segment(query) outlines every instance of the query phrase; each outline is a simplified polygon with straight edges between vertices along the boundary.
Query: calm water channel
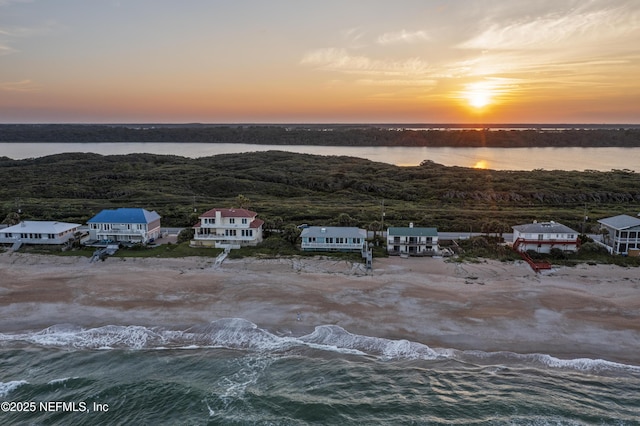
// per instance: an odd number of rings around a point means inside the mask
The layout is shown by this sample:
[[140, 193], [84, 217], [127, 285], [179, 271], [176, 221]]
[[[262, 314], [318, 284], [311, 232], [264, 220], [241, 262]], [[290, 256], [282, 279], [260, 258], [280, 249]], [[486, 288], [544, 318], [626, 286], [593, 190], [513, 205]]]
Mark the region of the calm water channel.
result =
[[500, 170], [531, 170], [535, 169], [556, 170], [591, 170], [608, 171], [614, 169], [627, 169], [640, 172], [640, 148], [453, 148], [447, 147], [437, 148], [415, 147], [358, 147], [267, 145], [211, 143], [19, 143], [0, 143], [0, 157], [4, 156], [14, 159], [25, 159], [69, 152], [87, 152], [105, 155], [114, 155], [136, 153], [149, 153], [197, 158], [222, 154], [276, 150], [327, 156], [331, 155], [350, 156], [403, 166], [415, 166], [426, 160], [449, 166], [476, 167]]

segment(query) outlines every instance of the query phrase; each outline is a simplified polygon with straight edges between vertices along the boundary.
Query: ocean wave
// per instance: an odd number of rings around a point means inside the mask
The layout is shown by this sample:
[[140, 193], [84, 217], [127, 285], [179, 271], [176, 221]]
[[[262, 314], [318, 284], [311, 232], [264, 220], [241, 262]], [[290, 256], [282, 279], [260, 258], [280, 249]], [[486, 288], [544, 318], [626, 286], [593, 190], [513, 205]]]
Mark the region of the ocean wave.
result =
[[277, 335], [260, 328], [256, 324], [241, 318], [226, 318], [199, 325], [195, 325], [185, 330], [171, 330], [155, 327], [111, 325], [87, 329], [67, 324], [54, 325], [38, 332], [11, 334], [0, 333], [0, 347], [8, 348], [16, 346], [33, 345], [45, 347], [98, 350], [121, 349], [140, 350], [145, 349], [164, 350], [171, 349], [194, 350], [206, 348], [217, 348], [286, 355], [293, 351], [308, 349], [359, 356], [368, 356], [383, 360], [450, 360], [473, 366], [500, 368], [504, 365], [523, 364], [530, 366], [597, 372], [606, 371], [624, 371], [640, 373], [640, 366], [629, 365], [600, 359], [579, 358], [575, 359], [562, 359], [546, 354], [521, 354], [510, 352], [465, 351], [445, 348], [432, 348], [424, 344], [403, 339], [397, 340], [353, 334], [336, 325], [321, 325], [316, 327], [312, 333], [298, 337]]
[[4, 398], [11, 392], [23, 385], [28, 384], [28, 382], [23, 380], [18, 381], [0, 382], [0, 398]]

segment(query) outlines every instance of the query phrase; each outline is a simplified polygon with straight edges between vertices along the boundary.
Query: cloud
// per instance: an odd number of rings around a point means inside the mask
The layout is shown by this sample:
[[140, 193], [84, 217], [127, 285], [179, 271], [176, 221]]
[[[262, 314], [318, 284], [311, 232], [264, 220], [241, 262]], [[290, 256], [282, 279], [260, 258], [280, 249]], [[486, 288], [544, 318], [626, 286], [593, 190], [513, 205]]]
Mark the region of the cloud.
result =
[[21, 81], [15, 82], [8, 82], [0, 83], [0, 91], [13, 92], [31, 92], [39, 90], [39, 86], [30, 80], [26, 79]]
[[0, 45], [0, 56], [7, 55], [16, 52], [16, 50], [7, 45], [1, 44]]
[[412, 58], [402, 61], [372, 59], [368, 57], [360, 55], [351, 55], [346, 49], [340, 48], [324, 48], [311, 51], [304, 55], [300, 63], [304, 65], [316, 66], [321, 69], [328, 71], [332, 71], [355, 74], [395, 76], [403, 76], [403, 77], [424, 75], [428, 69], [428, 64], [419, 58]]
[[486, 30], [462, 43], [457, 47], [473, 49], [546, 49], [554, 47], [563, 47], [567, 43], [576, 44], [583, 44], [589, 41], [595, 41], [600, 42], [626, 34], [639, 32], [637, 23], [640, 13], [636, 10], [620, 7], [607, 9], [589, 10], [582, 10], [576, 9], [567, 14], [555, 13], [550, 13], [532, 19], [529, 17], [505, 24], [492, 22]]
[[5, 6], [7, 6], [14, 3], [30, 3], [33, 1], [31, 0], [0, 0], [0, 7]]
[[359, 85], [370, 86], [410, 86], [431, 87], [436, 85], [437, 81], [433, 79], [421, 79], [418, 78], [409, 80], [405, 79], [360, 79], [355, 82]]
[[391, 32], [385, 33], [379, 36], [376, 43], [383, 45], [387, 45], [401, 43], [412, 43], [429, 41], [431, 39], [429, 35], [426, 31], [421, 30], [419, 31], [409, 32], [405, 30], [403, 30], [396, 32]]

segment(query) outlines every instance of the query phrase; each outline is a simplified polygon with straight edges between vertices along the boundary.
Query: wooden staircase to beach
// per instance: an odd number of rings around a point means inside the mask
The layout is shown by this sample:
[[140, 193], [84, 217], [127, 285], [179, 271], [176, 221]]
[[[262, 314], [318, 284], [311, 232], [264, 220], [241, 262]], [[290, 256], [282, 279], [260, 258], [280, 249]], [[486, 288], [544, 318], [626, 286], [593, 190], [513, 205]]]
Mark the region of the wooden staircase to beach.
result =
[[526, 251], [522, 251], [518, 249], [523, 241], [522, 239], [517, 239], [515, 243], [513, 244], [512, 248], [515, 252], [519, 254], [521, 258], [527, 262], [536, 273], [538, 273], [542, 270], [548, 270], [552, 268], [552, 264], [547, 261], [543, 260], [534, 260]]

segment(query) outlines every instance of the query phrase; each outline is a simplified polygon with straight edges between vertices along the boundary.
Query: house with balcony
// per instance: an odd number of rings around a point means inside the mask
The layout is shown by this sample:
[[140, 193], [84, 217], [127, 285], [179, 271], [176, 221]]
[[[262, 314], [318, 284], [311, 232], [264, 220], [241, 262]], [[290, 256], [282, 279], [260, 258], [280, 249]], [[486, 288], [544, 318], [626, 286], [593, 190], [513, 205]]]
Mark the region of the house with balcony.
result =
[[366, 230], [355, 227], [327, 227], [313, 226], [302, 229], [301, 236], [301, 249], [304, 251], [331, 251], [354, 252], [362, 252], [365, 246], [367, 235]]
[[10, 226], [0, 230], [0, 243], [5, 244], [12, 244], [16, 248], [23, 244], [34, 244], [61, 245], [67, 243], [70, 239], [74, 238], [75, 233], [80, 229], [80, 224], [53, 221], [23, 221], [16, 225]]
[[552, 248], [556, 248], [566, 252], [576, 252], [579, 247], [579, 243], [578, 232], [562, 224], [553, 221], [545, 222], [539, 222], [535, 221], [532, 223], [513, 226], [513, 247], [517, 252], [525, 253], [530, 250], [540, 253], [550, 253]]
[[610, 253], [626, 255], [637, 254], [640, 249], [640, 218], [627, 215], [620, 215], [598, 220], [601, 226], [602, 234], [602, 240], [598, 241], [605, 246]]
[[226, 209], [214, 208], [204, 213], [199, 217], [200, 221], [193, 226], [194, 232], [194, 237], [190, 244], [191, 246], [196, 247], [237, 248], [244, 246], [255, 246], [263, 240], [263, 229], [264, 221], [257, 218], [257, 213], [249, 210], [240, 208], [236, 209]]
[[412, 222], [408, 227], [389, 227], [387, 231], [387, 251], [389, 255], [414, 256], [432, 256], [438, 254], [438, 233], [436, 228], [418, 227], [414, 227]]
[[148, 210], [141, 208], [119, 208], [117, 209], [107, 209], [103, 210], [87, 222], [89, 229], [90, 239], [95, 242], [138, 243], [145, 244], [160, 236], [160, 223], [161, 217], [157, 212]]

